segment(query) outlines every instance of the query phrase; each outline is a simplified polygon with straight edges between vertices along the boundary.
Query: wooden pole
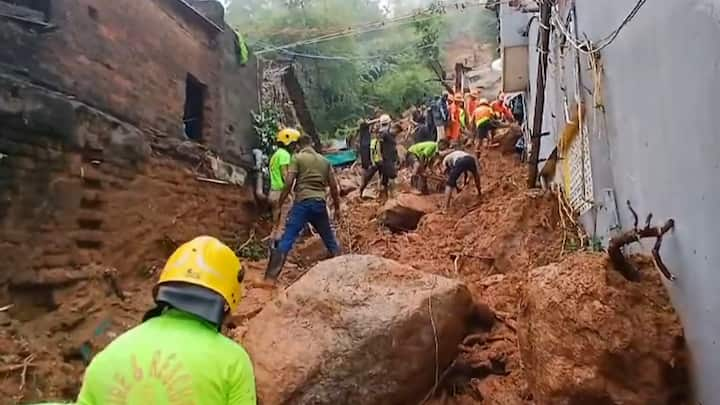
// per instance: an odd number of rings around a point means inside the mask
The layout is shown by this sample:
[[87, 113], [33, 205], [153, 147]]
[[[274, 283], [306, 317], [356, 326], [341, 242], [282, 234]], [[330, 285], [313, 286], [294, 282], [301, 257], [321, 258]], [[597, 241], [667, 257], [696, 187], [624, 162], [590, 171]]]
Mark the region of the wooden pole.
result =
[[541, 0], [540, 13], [540, 23], [539, 34], [540, 38], [537, 77], [537, 82], [531, 139], [531, 152], [529, 162], [529, 167], [528, 188], [535, 188], [537, 183], [539, 156], [541, 143], [545, 98], [548, 59], [550, 30], [550, 23], [552, 0]]

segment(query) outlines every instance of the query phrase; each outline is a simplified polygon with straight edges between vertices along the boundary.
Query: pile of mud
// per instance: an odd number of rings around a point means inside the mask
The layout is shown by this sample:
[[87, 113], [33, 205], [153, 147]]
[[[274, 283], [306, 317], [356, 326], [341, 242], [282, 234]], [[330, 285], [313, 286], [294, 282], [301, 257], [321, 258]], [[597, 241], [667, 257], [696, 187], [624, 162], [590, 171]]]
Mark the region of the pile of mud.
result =
[[[523, 310], [535, 281], [532, 270], [555, 263], [570, 263], [579, 270], [590, 268], [609, 277], [615, 276], [603, 265], [599, 268], [598, 256], [569, 251], [562, 246], [567, 234], [562, 226], [556, 197], [529, 191], [525, 188], [525, 169], [513, 158], [489, 150], [481, 159], [483, 178], [483, 196], [478, 197], [473, 187], [468, 187], [456, 197], [448, 214], [440, 214], [441, 194], [422, 197], [438, 209], [422, 217], [416, 231], [393, 234], [377, 221], [380, 202], [360, 199], [354, 191], [344, 201], [343, 221], [338, 225], [338, 234], [346, 252], [383, 256], [422, 271], [459, 279], [469, 288], [475, 302], [487, 303], [490, 323], [472, 331], [459, 348], [461, 353], [450, 368], [442, 373], [442, 382], [428, 403], [475, 404], [542, 404], [544, 392], [552, 392], [552, 386], [538, 379], [539, 370], [528, 372], [525, 361], [534, 359], [528, 340], [520, 339], [526, 320]], [[29, 306], [17, 301], [11, 316], [0, 310], [0, 396], [14, 403], [38, 400], [72, 400], [80, 386], [85, 362], [115, 337], [138, 322], [151, 303], [153, 272], [124, 273], [121, 280], [124, 298], [117, 297], [107, 279], [100, 276], [55, 292], [51, 307], [41, 314], [27, 313]], [[682, 332], [659, 281], [651, 277], [652, 289], [644, 285], [612, 284], [613, 291], [631, 291], [627, 297], [645, 297], [635, 314], [649, 314], [645, 319], [659, 319], [662, 327], [672, 331], [679, 343]], [[258, 287], [266, 262], [245, 262], [248, 274], [246, 297], [231, 319], [231, 335], [241, 340], [249, 323], [278, 292]], [[646, 343], [631, 339], [630, 347], [641, 353], [655, 345], [662, 347], [656, 369], [674, 373], [665, 397], [680, 401], [686, 391], [683, 369], [685, 349], [648, 332], [652, 339]], [[281, 278], [283, 286], [291, 285], [326, 254], [318, 238], [310, 238], [298, 244]], [[558, 319], [540, 317], [539, 323], [551, 324]], [[574, 362], [571, 366], [587, 366], [581, 358]], [[621, 374], [616, 374], [609, 381], [621, 381]], [[668, 369], [664, 364], [678, 364], [677, 369]], [[587, 295], [587, 299], [600, 300], [599, 296]], [[619, 331], [620, 323], [607, 330]], [[407, 173], [401, 173], [401, 179], [407, 180]], [[409, 192], [405, 184], [399, 191]], [[569, 345], [583, 343], [570, 340]]]
[[[535, 397], [522, 360], [518, 334], [522, 311], [527, 299], [529, 275], [533, 269], [568, 260], [580, 271], [590, 266], [602, 275], [613, 271], [598, 265], [597, 257], [605, 257], [602, 253], [588, 255], [563, 249], [563, 242], [570, 237], [563, 228], [556, 196], [527, 191], [524, 186], [526, 171], [513, 157], [502, 156], [498, 151], [488, 151], [481, 159], [483, 178], [483, 196], [479, 199], [473, 187], [469, 187], [458, 196], [448, 214], [441, 214], [439, 210], [423, 217], [416, 231], [398, 234], [388, 231], [374, 218], [379, 205], [373, 201], [358, 201], [350, 206], [341, 237], [345, 245], [357, 252], [385, 256], [421, 270], [461, 279], [470, 289], [476, 302], [486, 302], [495, 313], [497, 321], [490, 331], [478, 330], [466, 339], [454, 368], [450, 369], [435, 401], [439, 403], [471, 404], [480, 402], [499, 405], [556, 403], [542, 401]], [[629, 285], [619, 287], [635, 291], [645, 288], [654, 300], [639, 301], [639, 312], [651, 313], [666, 321], [663, 325], [681, 335], [682, 331], [670, 305], [666, 293], [657, 278], [648, 277], [653, 287]], [[677, 362], [682, 362], [684, 347], [671, 348], [665, 340], [661, 345], [672, 353]], [[647, 351], [659, 343], [656, 334], [648, 334]], [[677, 391], [687, 393], [687, 388], [679, 377], [675, 380]], [[435, 195], [426, 197], [440, 207], [442, 196]], [[623, 324], [623, 319], [609, 317], [608, 321]], [[683, 374], [683, 364], [678, 364], [678, 373]], [[532, 375], [543, 374], [540, 368]], [[579, 357], [576, 364], [584, 364]], [[661, 301], [666, 305], [653, 305]], [[582, 346], [583, 340], [574, 343]]]

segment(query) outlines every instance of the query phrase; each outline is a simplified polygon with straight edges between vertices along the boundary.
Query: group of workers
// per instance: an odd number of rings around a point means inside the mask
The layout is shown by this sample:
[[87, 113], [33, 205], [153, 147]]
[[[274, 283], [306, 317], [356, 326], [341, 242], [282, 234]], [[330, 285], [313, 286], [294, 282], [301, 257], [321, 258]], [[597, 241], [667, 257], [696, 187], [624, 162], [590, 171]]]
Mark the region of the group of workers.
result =
[[[233, 250], [214, 237], [201, 236], [180, 246], [167, 261], [153, 290], [154, 306], [144, 316], [141, 324], [118, 337], [92, 360], [86, 371], [77, 405], [125, 404], [173, 404], [178, 403], [252, 405], [257, 403], [253, 368], [249, 356], [241, 346], [222, 334], [223, 323], [243, 299], [245, 274], [241, 263]], [[313, 148], [311, 138], [287, 127], [276, 135], [277, 149], [270, 160], [271, 189], [269, 199], [272, 208], [273, 228], [270, 236], [274, 244], [264, 279], [273, 285], [281, 272], [287, 256], [301, 232], [309, 223], [319, 233], [331, 256], [340, 255], [340, 248], [330, 222], [330, 214], [326, 203], [328, 191], [332, 198], [334, 218], [338, 221], [341, 211], [338, 185], [330, 162]], [[434, 139], [422, 139], [408, 149], [408, 161], [415, 175], [420, 177], [440, 162], [447, 175], [445, 208], [449, 207], [452, 190], [458, 189], [460, 177], [464, 174], [472, 176], [480, 196], [480, 165], [476, 156], [463, 150], [454, 118], [450, 118], [446, 127], [435, 121]], [[403, 128], [385, 114], [378, 119], [379, 129], [371, 135], [370, 122], [363, 122], [360, 127], [361, 154], [364, 171], [361, 194], [375, 174], [379, 174], [386, 195], [399, 166], [396, 139]], [[481, 99], [472, 115], [477, 134], [488, 132], [483, 107], [487, 104]], [[281, 235], [279, 229], [284, 217], [282, 207], [292, 191], [294, 198]], [[457, 115], [464, 102], [454, 97], [447, 111]]]
[[514, 115], [506, 104], [506, 96], [501, 93], [496, 100], [490, 101], [481, 97], [479, 92], [475, 90], [465, 95], [458, 93], [451, 96], [447, 91], [441, 96], [429, 101], [424, 113], [420, 112], [413, 118], [418, 128], [419, 139], [426, 140], [433, 137], [439, 140], [448, 139], [450, 143], [460, 143], [464, 136], [479, 141], [487, 145], [492, 140], [492, 130], [504, 126], [503, 122], [507, 123], [515, 121]]
[[[460, 190], [458, 181], [461, 176], [472, 177], [479, 195], [481, 195], [479, 153], [480, 145], [492, 147], [493, 129], [505, 127], [514, 121], [515, 117], [506, 104], [506, 97], [501, 93], [498, 98], [492, 102], [480, 97], [476, 90], [467, 95], [467, 104], [464, 96], [459, 93], [451, 97], [448, 92], [431, 101], [422, 109], [417, 110], [413, 117], [415, 128], [414, 138], [415, 143], [409, 147], [405, 164], [412, 167], [412, 185], [422, 192], [427, 192], [427, 174], [436, 170], [438, 165], [444, 170], [446, 178], [444, 210], [450, 207], [453, 191]], [[396, 137], [403, 131], [399, 124], [393, 124], [391, 118], [385, 113], [379, 119], [371, 121], [361, 121], [359, 127], [359, 146], [362, 165], [364, 171], [360, 191], [361, 198], [367, 186], [376, 173], [380, 175], [382, 187], [381, 198], [387, 198], [397, 173], [397, 168], [404, 162], [398, 162], [397, 145]], [[475, 153], [471, 154], [463, 149], [475, 146]], [[373, 134], [372, 125], [376, 123], [377, 127]]]

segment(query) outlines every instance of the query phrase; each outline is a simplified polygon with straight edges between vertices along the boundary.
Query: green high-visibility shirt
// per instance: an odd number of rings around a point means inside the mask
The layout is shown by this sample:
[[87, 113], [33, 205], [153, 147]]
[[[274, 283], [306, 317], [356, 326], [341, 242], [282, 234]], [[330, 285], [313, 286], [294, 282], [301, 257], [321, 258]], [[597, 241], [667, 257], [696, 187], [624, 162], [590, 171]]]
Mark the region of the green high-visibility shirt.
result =
[[251, 362], [247, 353], [240, 345], [219, 333], [215, 326], [188, 313], [172, 309], [159, 316], [148, 320], [120, 336], [94, 358], [85, 373], [82, 389], [76, 405], [256, 405], [255, 381]]
[[282, 166], [289, 166], [291, 162], [291, 155], [285, 148], [279, 148], [271, 157], [269, 165], [270, 170], [271, 190], [277, 191], [281, 191], [284, 189], [285, 185], [284, 179], [282, 173]]
[[427, 160], [435, 156], [438, 150], [438, 143], [431, 141], [417, 143], [408, 148], [408, 152], [423, 160]]

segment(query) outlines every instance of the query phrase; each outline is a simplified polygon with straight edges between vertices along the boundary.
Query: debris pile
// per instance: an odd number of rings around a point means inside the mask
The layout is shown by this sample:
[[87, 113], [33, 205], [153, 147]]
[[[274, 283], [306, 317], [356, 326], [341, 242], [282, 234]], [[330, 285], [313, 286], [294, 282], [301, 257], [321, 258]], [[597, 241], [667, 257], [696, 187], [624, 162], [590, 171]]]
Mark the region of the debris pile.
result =
[[543, 404], [602, 403], [619, 403], [631, 405], [658, 404], [681, 404], [687, 401], [687, 363], [682, 329], [666, 295], [658, 274], [650, 263], [642, 260], [645, 276], [639, 283], [628, 282], [620, 274], [608, 269], [609, 263], [604, 254], [583, 253], [571, 256], [561, 262], [530, 271], [526, 285], [525, 302], [519, 321], [520, 347], [528, 381], [536, 401]]

